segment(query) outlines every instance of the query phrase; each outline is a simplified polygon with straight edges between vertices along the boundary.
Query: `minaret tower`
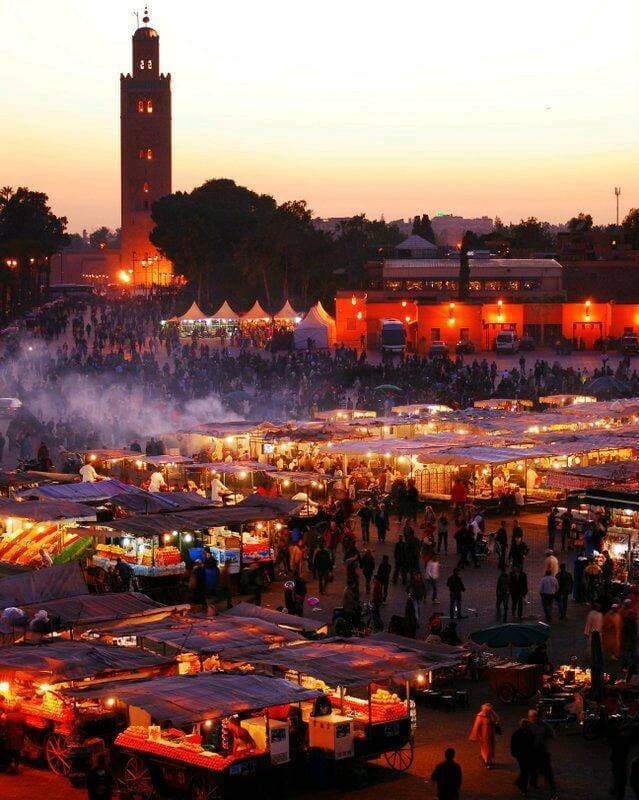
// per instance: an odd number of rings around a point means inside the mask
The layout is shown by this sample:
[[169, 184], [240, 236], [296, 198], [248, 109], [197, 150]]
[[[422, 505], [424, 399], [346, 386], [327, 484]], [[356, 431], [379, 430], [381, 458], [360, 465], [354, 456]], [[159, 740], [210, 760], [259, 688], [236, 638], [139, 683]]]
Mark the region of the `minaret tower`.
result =
[[170, 74], [161, 74], [159, 70], [159, 34], [149, 26], [149, 15], [145, 7], [142, 27], [137, 28], [132, 38], [132, 73], [120, 76], [121, 98], [121, 279], [137, 285], [164, 284], [172, 279], [172, 265], [158, 253], [149, 240], [149, 234], [153, 227], [151, 208], [153, 202], [171, 192], [171, 97]]

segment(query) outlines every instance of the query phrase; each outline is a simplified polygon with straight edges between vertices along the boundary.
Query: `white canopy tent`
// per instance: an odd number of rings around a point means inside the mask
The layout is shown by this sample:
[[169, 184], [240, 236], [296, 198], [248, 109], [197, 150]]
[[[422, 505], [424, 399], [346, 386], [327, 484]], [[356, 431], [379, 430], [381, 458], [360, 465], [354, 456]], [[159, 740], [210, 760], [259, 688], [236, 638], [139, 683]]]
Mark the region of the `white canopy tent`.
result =
[[273, 316], [276, 321], [282, 321], [299, 322], [302, 316], [299, 312], [295, 311], [287, 299], [280, 311]]
[[236, 321], [240, 318], [238, 314], [230, 307], [229, 303], [225, 300], [224, 302], [215, 314], [211, 316], [211, 320], [216, 321]]
[[267, 321], [270, 319], [270, 315], [261, 307], [260, 302], [256, 300], [254, 304], [249, 311], [241, 315], [241, 321], [255, 322], [258, 321]]
[[319, 301], [316, 305], [311, 308], [295, 330], [294, 335], [294, 343], [296, 349], [303, 349], [307, 347], [310, 341], [315, 348], [328, 348], [334, 343], [336, 336], [335, 323], [333, 319], [323, 308]]
[[184, 314], [170, 318], [168, 322], [206, 322], [212, 318], [203, 313], [195, 301], [194, 301], [188, 310]]

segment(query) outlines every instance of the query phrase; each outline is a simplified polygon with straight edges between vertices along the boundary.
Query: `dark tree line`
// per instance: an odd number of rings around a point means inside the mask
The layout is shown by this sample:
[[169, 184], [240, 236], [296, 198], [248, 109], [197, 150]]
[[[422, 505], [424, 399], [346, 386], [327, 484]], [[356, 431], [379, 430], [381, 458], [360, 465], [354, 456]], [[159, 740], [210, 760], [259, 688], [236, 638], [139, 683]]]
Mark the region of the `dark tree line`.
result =
[[246, 307], [257, 297], [271, 311], [288, 298], [305, 308], [318, 298], [331, 301], [337, 288], [359, 288], [366, 285], [364, 265], [369, 260], [379, 257], [379, 250], [397, 243], [403, 238], [397, 227], [359, 215], [341, 223], [334, 235], [319, 230], [312, 224], [312, 213], [304, 201], [277, 203], [271, 195], [259, 194], [228, 179], [209, 180], [190, 192], [178, 192], [162, 198], [153, 205], [152, 218], [155, 225], [150, 240], [194, 286], [197, 297], [203, 302], [218, 302], [226, 298]]
[[21, 305], [37, 301], [42, 291], [48, 287], [51, 256], [67, 245], [69, 237], [66, 233], [67, 218], [55, 216], [48, 204], [48, 196], [41, 192], [32, 191], [25, 187], [14, 189], [5, 186], [0, 192], [0, 313], [5, 314]]

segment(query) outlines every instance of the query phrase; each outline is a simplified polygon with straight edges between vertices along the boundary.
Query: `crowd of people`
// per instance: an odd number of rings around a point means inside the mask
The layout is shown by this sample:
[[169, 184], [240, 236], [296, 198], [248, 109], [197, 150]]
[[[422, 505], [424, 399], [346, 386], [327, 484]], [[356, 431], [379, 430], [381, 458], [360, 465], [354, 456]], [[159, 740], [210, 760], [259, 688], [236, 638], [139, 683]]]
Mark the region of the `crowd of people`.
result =
[[[590, 378], [614, 372], [607, 363], [592, 372], [584, 367], [563, 366], [545, 359], [521, 356], [516, 367], [501, 369], [486, 357], [432, 358], [412, 355], [380, 362], [370, 359], [365, 349], [355, 350], [339, 345], [330, 350], [277, 351], [252, 347], [250, 338], [244, 338], [237, 349], [215, 348], [194, 336], [189, 342], [179, 338], [177, 326], [163, 323], [184, 303], [172, 293], [149, 298], [60, 302], [31, 316], [29, 336], [6, 340], [1, 357], [0, 394], [21, 399], [42, 425], [51, 449], [57, 439], [69, 449], [113, 445], [118, 418], [98, 405], [100, 414], [72, 405], [72, 415], [66, 416], [62, 407], [52, 415], [50, 398], [79, 394], [82, 388], [96, 396], [115, 387], [126, 405], [143, 411], [156, 410], [154, 419], [166, 426], [188, 402], [217, 395], [223, 403], [220, 413], [238, 412], [252, 418], [305, 419], [318, 409], [339, 407], [375, 408], [383, 412], [396, 402], [437, 402], [463, 408], [477, 399], [494, 395], [535, 399], [544, 394], [579, 392]], [[613, 375], [626, 381], [630, 391], [639, 395], [639, 377], [624, 358]], [[7, 447], [26, 457], [25, 437], [10, 439]], [[149, 431], [131, 429], [127, 434], [140, 436]], [[379, 386], [395, 387], [392, 394], [378, 390]]]

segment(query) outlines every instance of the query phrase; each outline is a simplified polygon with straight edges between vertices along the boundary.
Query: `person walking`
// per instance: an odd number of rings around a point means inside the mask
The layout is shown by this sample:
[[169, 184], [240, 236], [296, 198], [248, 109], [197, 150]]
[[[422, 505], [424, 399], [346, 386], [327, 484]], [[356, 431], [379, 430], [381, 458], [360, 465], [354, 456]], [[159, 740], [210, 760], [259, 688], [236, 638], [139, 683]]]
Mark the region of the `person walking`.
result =
[[506, 522], [502, 521], [494, 537], [495, 544], [498, 557], [498, 568], [501, 570], [505, 570], [508, 551], [508, 538], [506, 526]]
[[323, 542], [320, 542], [318, 548], [315, 553], [313, 561], [313, 571], [317, 576], [319, 584], [319, 594], [325, 594], [327, 585], [329, 581], [331, 572], [333, 567], [331, 557]]
[[538, 782], [538, 775], [544, 777], [550, 789], [552, 796], [551, 800], [558, 800], [557, 792], [550, 752], [548, 746], [549, 741], [554, 738], [554, 732], [546, 723], [539, 719], [537, 711], [531, 708], [528, 713], [528, 718], [533, 738], [531, 784], [536, 789]]
[[375, 559], [370, 549], [366, 549], [359, 559], [360, 567], [365, 580], [365, 594], [368, 595], [370, 594], [371, 581], [375, 570]]
[[469, 741], [475, 741], [479, 742], [480, 752], [481, 757], [487, 769], [491, 769], [494, 766], [495, 756], [496, 734], [501, 732], [499, 717], [492, 708], [491, 703], [484, 703], [477, 714], [469, 737]]
[[203, 564], [201, 559], [196, 559], [193, 566], [189, 580], [189, 588], [191, 591], [191, 602], [195, 611], [206, 611], [207, 606], [206, 593], [206, 579]]
[[431, 781], [437, 785], [437, 796], [438, 800], [459, 800], [463, 777], [461, 766], [455, 760], [456, 753], [454, 748], [446, 748], [444, 755], [444, 760], [436, 766], [431, 775]]
[[543, 563], [543, 571], [550, 570], [551, 573], [555, 578], [559, 569], [559, 563], [552, 549], [548, 549], [546, 552], [546, 557]]
[[388, 596], [388, 591], [392, 568], [389, 559], [388, 555], [383, 555], [382, 560], [378, 567], [376, 577], [380, 581], [382, 592], [382, 602], [386, 603]]
[[357, 512], [360, 522], [362, 537], [362, 541], [366, 543], [370, 542], [370, 525], [373, 518], [373, 508], [370, 500], [366, 500]]
[[384, 502], [379, 504], [374, 520], [377, 532], [377, 537], [379, 542], [385, 542], [387, 532], [390, 525], [390, 521], [388, 511]]
[[511, 599], [511, 613], [514, 620], [516, 616], [520, 622], [523, 615], [523, 601], [528, 593], [528, 585], [526, 573], [519, 566], [515, 566], [509, 577], [509, 591]]
[[572, 527], [572, 515], [570, 510], [566, 510], [561, 516], [561, 551], [565, 552], [570, 539], [570, 535]]
[[556, 598], [559, 612], [559, 620], [565, 619], [567, 611], [568, 599], [573, 590], [573, 578], [566, 568], [566, 563], [561, 563], [556, 577], [558, 584], [558, 590]]
[[504, 566], [501, 570], [497, 580], [496, 591], [496, 616], [498, 620], [501, 619], [504, 623], [507, 622], [509, 588], [509, 577]]
[[555, 539], [557, 530], [558, 518], [558, 511], [557, 507], [553, 507], [549, 513], [547, 519], [548, 548], [550, 550], [554, 550], [555, 544]]
[[437, 543], [436, 552], [439, 554], [443, 545], [445, 554], [448, 554], [448, 543], [449, 521], [444, 511], [442, 511], [437, 520]]
[[408, 556], [406, 543], [401, 532], [398, 536], [398, 540], [395, 544], [393, 553], [394, 563], [394, 568], [392, 580], [393, 584], [397, 584], [399, 576], [401, 575], [402, 586], [406, 584], [407, 574], [407, 562]]
[[426, 579], [431, 588], [432, 592], [431, 598], [433, 603], [439, 603], [438, 598], [437, 585], [440, 573], [440, 562], [437, 554], [434, 554], [430, 560], [426, 563]]
[[409, 590], [407, 597], [404, 610], [404, 634], [409, 638], [415, 638], [416, 636], [418, 623], [418, 614], [416, 604]]
[[610, 748], [610, 762], [612, 777], [612, 785], [610, 789], [610, 794], [613, 800], [624, 800], [626, 792], [629, 753], [634, 741], [632, 726], [619, 721], [611, 722], [607, 737]]
[[638, 631], [637, 618], [636, 614], [630, 605], [631, 601], [626, 599], [621, 613], [622, 617], [621, 638], [621, 660], [622, 668], [627, 669], [627, 681], [636, 673], [636, 656]]
[[519, 727], [512, 733], [510, 747], [512, 756], [517, 761], [519, 769], [519, 774], [515, 781], [515, 783], [523, 795], [527, 795], [533, 769], [534, 736], [528, 718], [522, 718], [519, 722]]
[[524, 542], [522, 535], [516, 535], [511, 545], [508, 557], [511, 562], [513, 567], [519, 567], [522, 571], [524, 567], [524, 560], [529, 551], [528, 545]]
[[449, 615], [451, 620], [455, 618], [460, 619], [464, 618], [462, 614], [462, 593], [466, 591], [457, 566], [447, 581], [447, 586], [449, 590], [450, 598], [450, 608]]
[[559, 587], [558, 581], [552, 574], [551, 570], [547, 569], [540, 582], [540, 594], [542, 606], [546, 622], [551, 624], [552, 620], [552, 607], [556, 597]]
[[618, 660], [621, 654], [621, 640], [622, 618], [620, 613], [618, 604], [613, 604], [607, 613], [603, 616], [601, 636], [603, 654], [609, 658]]

